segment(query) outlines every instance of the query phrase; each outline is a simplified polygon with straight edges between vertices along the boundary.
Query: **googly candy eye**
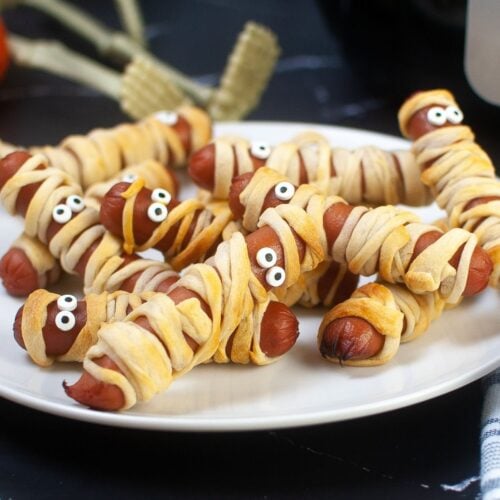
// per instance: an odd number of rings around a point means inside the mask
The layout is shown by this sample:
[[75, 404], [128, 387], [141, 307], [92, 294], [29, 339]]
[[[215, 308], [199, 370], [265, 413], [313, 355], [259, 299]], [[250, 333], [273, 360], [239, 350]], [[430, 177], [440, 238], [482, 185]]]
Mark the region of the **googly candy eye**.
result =
[[74, 296], [69, 294], [65, 294], [60, 296], [57, 301], [57, 305], [59, 310], [62, 311], [73, 311], [76, 309], [77, 305], [77, 298]]
[[270, 156], [271, 152], [271, 148], [269, 144], [261, 142], [254, 142], [251, 146], [250, 153], [255, 157], [259, 159], [265, 160], [266, 159]]
[[454, 106], [448, 106], [446, 109], [446, 116], [447, 120], [453, 124], [459, 124], [463, 121], [464, 117], [463, 113], [458, 107]]
[[155, 189], [154, 189], [151, 195], [151, 200], [155, 202], [163, 203], [163, 204], [167, 205], [170, 203], [171, 199], [171, 194], [166, 190], [161, 188], [157, 188]]
[[272, 287], [278, 287], [282, 285], [285, 281], [286, 275], [285, 271], [282, 267], [278, 266], [273, 266], [267, 271], [266, 276], [266, 282]]
[[65, 204], [59, 204], [54, 207], [52, 213], [52, 217], [54, 221], [58, 223], [63, 224], [67, 223], [72, 217], [72, 212], [69, 206]]
[[168, 209], [163, 203], [155, 202], [148, 207], [147, 214], [150, 220], [154, 222], [161, 222], [165, 220], [168, 214]]
[[259, 266], [265, 269], [271, 268], [276, 264], [277, 260], [277, 256], [276, 251], [269, 247], [264, 247], [257, 251], [256, 258], [257, 262]]
[[177, 113], [170, 111], [162, 111], [158, 112], [154, 115], [156, 119], [162, 123], [163, 123], [170, 126], [175, 125], [177, 122], [179, 117]]
[[85, 204], [81, 196], [76, 195], [72, 195], [68, 197], [66, 201], [66, 205], [70, 208], [73, 213], [78, 213], [82, 211], [85, 207]]
[[278, 183], [275, 187], [274, 191], [276, 196], [279, 200], [285, 201], [289, 201], [293, 197], [295, 193], [295, 189], [294, 185], [286, 181]]
[[133, 183], [139, 177], [135, 174], [130, 173], [122, 176], [121, 181], [129, 183]]
[[427, 113], [427, 120], [433, 125], [437, 126], [441, 126], [445, 124], [447, 120], [447, 115], [445, 109], [441, 107], [435, 106], [429, 109]]
[[57, 328], [62, 331], [68, 331], [75, 327], [76, 319], [74, 315], [71, 311], [60, 311], [55, 318], [55, 323]]

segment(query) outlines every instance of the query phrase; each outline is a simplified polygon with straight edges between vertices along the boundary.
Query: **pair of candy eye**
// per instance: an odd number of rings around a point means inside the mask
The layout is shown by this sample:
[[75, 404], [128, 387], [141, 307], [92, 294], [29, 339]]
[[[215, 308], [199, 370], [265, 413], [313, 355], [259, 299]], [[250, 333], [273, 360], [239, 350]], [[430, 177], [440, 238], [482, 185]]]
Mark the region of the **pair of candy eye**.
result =
[[72, 329], [76, 325], [76, 320], [75, 316], [73, 312], [77, 307], [77, 299], [75, 296], [67, 294], [59, 297], [57, 301], [57, 306], [59, 310], [55, 318], [55, 323], [57, 328], [62, 331], [68, 331]]
[[169, 126], [173, 126], [174, 125], [178, 122], [179, 116], [177, 113], [170, 111], [159, 111], [161, 112], [157, 112], [154, 116], [160, 122]]
[[272, 287], [279, 287], [285, 282], [286, 274], [282, 267], [276, 265], [278, 257], [275, 251], [269, 247], [263, 247], [256, 253], [256, 260], [259, 266], [267, 270], [265, 280]]
[[442, 126], [448, 121], [453, 124], [460, 124], [463, 120], [464, 117], [462, 111], [458, 107], [454, 106], [449, 106], [445, 108], [438, 106], [434, 106], [429, 109], [427, 113], [427, 118], [429, 122], [433, 125], [438, 126]]
[[264, 160], [268, 158], [271, 154], [271, 148], [269, 144], [262, 142], [253, 142], [251, 145], [250, 152], [253, 157]]
[[171, 194], [166, 190], [161, 188], [157, 188], [152, 192], [151, 199], [153, 202], [148, 208], [147, 214], [148, 218], [154, 222], [161, 222], [166, 219], [168, 214], [168, 210], [167, 206], [171, 200]]
[[85, 204], [83, 200], [80, 196], [76, 195], [71, 195], [66, 199], [66, 203], [62, 203], [55, 206], [52, 212], [52, 216], [54, 220], [58, 223], [63, 224], [67, 223], [72, 217], [73, 213], [79, 213], [85, 208]]

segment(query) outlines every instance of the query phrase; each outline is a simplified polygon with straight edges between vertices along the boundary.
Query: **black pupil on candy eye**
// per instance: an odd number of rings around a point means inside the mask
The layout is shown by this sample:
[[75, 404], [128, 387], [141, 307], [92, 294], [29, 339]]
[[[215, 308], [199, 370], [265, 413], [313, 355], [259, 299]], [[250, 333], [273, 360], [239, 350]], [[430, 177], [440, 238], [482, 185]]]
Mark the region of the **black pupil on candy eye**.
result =
[[282, 193], [286, 193], [287, 189], [285, 186], [283, 186], [280, 188], [280, 192]]
[[67, 316], [62, 316], [61, 321], [64, 323], [68, 323], [69, 321], [69, 317]]
[[161, 215], [162, 212], [160, 208], [156, 208], [155, 210], [155, 214], [157, 215]]
[[57, 210], [57, 214], [62, 214], [64, 213], [64, 209], [60, 208]]
[[74, 198], [73, 201], [74, 203], [79, 204], [81, 203], [81, 200], [77, 198]]
[[273, 260], [272, 255], [271, 253], [267, 253], [265, 256], [265, 260], [269, 262], [271, 262]]
[[278, 280], [282, 279], [281, 278], [281, 273], [279, 272], [278, 271], [275, 275], [275, 279]]
[[69, 303], [70, 302], [73, 300], [69, 297], [67, 297], [66, 296], [65, 301]]

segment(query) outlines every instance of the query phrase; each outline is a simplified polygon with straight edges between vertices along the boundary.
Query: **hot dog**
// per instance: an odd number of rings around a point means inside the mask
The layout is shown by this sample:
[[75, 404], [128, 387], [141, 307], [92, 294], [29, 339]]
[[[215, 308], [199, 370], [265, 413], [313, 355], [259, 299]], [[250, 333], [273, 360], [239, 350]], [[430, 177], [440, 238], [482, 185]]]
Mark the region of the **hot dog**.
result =
[[315, 183], [324, 195], [339, 195], [352, 204], [378, 205], [404, 203], [410, 205], [420, 205], [429, 203], [431, 199], [429, 191], [418, 179], [419, 171], [413, 153], [406, 151], [387, 152], [372, 146], [359, 148], [351, 151], [343, 148], [332, 148], [322, 135], [311, 132], [305, 132], [293, 138], [290, 142], [279, 144], [275, 147], [259, 142], [251, 143], [241, 138], [219, 138], [193, 154], [189, 161], [188, 172], [197, 185], [212, 192], [216, 198], [228, 198], [231, 180], [236, 176], [251, 172], [264, 165], [285, 175], [292, 184]]
[[50, 253], [45, 245], [35, 239], [23, 234], [13, 242], [10, 248], [4, 255], [0, 261], [0, 277], [7, 292], [12, 295], [24, 297], [36, 289], [45, 287], [57, 282], [61, 273], [60, 266], [58, 262]]
[[[491, 258], [475, 243], [475, 238], [466, 231], [450, 231], [445, 233], [431, 225], [421, 224], [413, 214], [400, 211], [390, 207], [378, 207], [372, 210], [362, 207], [353, 207], [338, 197], [326, 198], [310, 185], [295, 187], [279, 174], [264, 167], [253, 173], [236, 178], [230, 192], [229, 204], [236, 216], [241, 217], [243, 226], [249, 230], [255, 228], [258, 215], [268, 207], [280, 204], [289, 204], [301, 206], [313, 216], [325, 242], [328, 256], [337, 262], [348, 266], [351, 272], [367, 275], [375, 273], [378, 266], [383, 278], [389, 282], [404, 281], [408, 287], [417, 293], [431, 292], [439, 289], [450, 303], [456, 303], [463, 296], [475, 295], [485, 288], [492, 270]], [[373, 231], [373, 238], [380, 238], [380, 249], [384, 246], [380, 232], [386, 223], [393, 227], [388, 231], [408, 231], [401, 243], [405, 249], [402, 261], [404, 275], [397, 276], [386, 266], [377, 264], [375, 258], [366, 248], [374, 242], [367, 239], [355, 249], [352, 245], [352, 238], [357, 232], [355, 228], [358, 224], [368, 232]], [[455, 279], [454, 291], [444, 282], [436, 287], [437, 281], [421, 287], [422, 271], [425, 266], [435, 277], [436, 267], [445, 268], [450, 264], [456, 272], [450, 271], [450, 279]], [[367, 252], [364, 258], [360, 258], [361, 252]], [[372, 221], [363, 223], [363, 218]], [[456, 273], [463, 273], [458, 279]]]
[[498, 288], [500, 284], [500, 183], [495, 176], [495, 170], [489, 157], [475, 141], [471, 128], [463, 124], [463, 114], [451, 93], [442, 89], [415, 93], [404, 102], [398, 113], [398, 118], [401, 131], [404, 135], [414, 141], [412, 148], [421, 171], [420, 178], [431, 189], [439, 206], [447, 212], [449, 227], [461, 227], [474, 233], [478, 238], [479, 244], [488, 254], [493, 263], [490, 285]]
[[373, 366], [387, 363], [398, 351], [400, 343], [412, 341], [426, 331], [431, 321], [440, 315], [446, 303], [437, 292], [424, 295], [411, 294], [404, 286], [384, 283], [369, 283], [356, 290], [350, 298], [334, 307], [324, 316], [318, 332], [318, 347], [322, 356], [329, 361], [356, 366]]

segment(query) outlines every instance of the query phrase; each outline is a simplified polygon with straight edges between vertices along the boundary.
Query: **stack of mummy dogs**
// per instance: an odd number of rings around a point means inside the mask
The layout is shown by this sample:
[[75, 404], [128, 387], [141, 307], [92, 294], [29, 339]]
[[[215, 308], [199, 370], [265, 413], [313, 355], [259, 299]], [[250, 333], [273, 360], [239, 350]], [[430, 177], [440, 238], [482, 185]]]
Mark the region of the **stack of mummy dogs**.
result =
[[[184, 374], [197, 365], [211, 359], [217, 362], [237, 361], [243, 363], [251, 361], [257, 364], [265, 364], [276, 360], [294, 344], [297, 335], [295, 319], [281, 322], [272, 314], [267, 326], [272, 331], [264, 336], [263, 314], [273, 297], [269, 291], [294, 284], [302, 272], [314, 269], [325, 257], [319, 234], [310, 216], [300, 209], [289, 204], [263, 213], [261, 220], [263, 226], [245, 237], [239, 232], [234, 232], [230, 239], [219, 244], [214, 255], [204, 263], [194, 264], [185, 269], [179, 279], [166, 294], [158, 294], [134, 310], [123, 321], [103, 325], [98, 333], [98, 341], [86, 354], [83, 365], [85, 372], [81, 379], [72, 386], [65, 385], [67, 394], [81, 403], [97, 409], [118, 410], [129, 408], [139, 401], [146, 401], [169, 386], [172, 380]], [[277, 260], [274, 267], [262, 266], [257, 255], [262, 247], [276, 247]], [[262, 342], [267, 337], [274, 347], [270, 352], [263, 349]]]
[[210, 118], [203, 110], [185, 105], [174, 112], [161, 111], [136, 123], [122, 124], [110, 129], [96, 129], [85, 135], [72, 135], [63, 140], [59, 146], [32, 147], [28, 150], [32, 154], [43, 154], [50, 165], [65, 172], [85, 190], [94, 184], [105, 181], [115, 176], [124, 168], [148, 160], [153, 159], [166, 166], [177, 167], [185, 166], [187, 159], [192, 152], [205, 145], [211, 138], [212, 131]]
[[366, 276], [370, 276], [378, 272], [382, 279], [390, 283], [403, 283], [415, 293], [425, 293], [437, 291], [451, 304], [459, 303], [461, 297], [478, 293], [485, 287], [492, 270], [492, 263], [486, 252], [477, 245], [477, 238], [467, 231], [457, 228], [444, 232], [434, 226], [420, 223], [417, 214], [390, 206], [378, 207], [371, 209], [361, 206], [352, 207], [339, 197], [324, 197], [315, 186], [305, 184], [296, 187], [275, 171], [264, 167], [253, 173], [244, 174], [234, 179], [230, 194], [230, 207], [237, 217], [241, 217], [243, 226], [250, 229], [262, 222], [257, 218], [263, 210], [269, 207], [281, 208], [286, 203], [305, 211], [311, 216], [325, 246], [325, 256], [348, 267], [350, 272]]
[[447, 211], [449, 227], [462, 227], [476, 234], [480, 244], [489, 254], [494, 264], [494, 269], [490, 281], [491, 285], [498, 288], [500, 284], [500, 182], [495, 177], [495, 170], [488, 156], [475, 141], [474, 134], [468, 126], [462, 125], [463, 115], [451, 93], [446, 90], [440, 89], [415, 93], [401, 107], [398, 116], [400, 128], [404, 136], [414, 141], [412, 148], [421, 172], [421, 181], [429, 186], [439, 206]]
[[[487, 255], [475, 246], [475, 239], [471, 234], [464, 240], [449, 239], [439, 233], [439, 239], [425, 236], [432, 227], [419, 231], [413, 215], [387, 207], [370, 210], [360, 207], [351, 207], [338, 197], [326, 198], [316, 192], [307, 199], [307, 211], [297, 204], [285, 203], [265, 210], [257, 223], [258, 229], [244, 237], [238, 231], [219, 245], [215, 254], [206, 263], [190, 265], [166, 294], [158, 294], [137, 308], [122, 321], [104, 325], [99, 331], [97, 344], [88, 351], [84, 361], [84, 376], [72, 386], [65, 386], [69, 396], [86, 405], [99, 409], [116, 410], [129, 408], [139, 401], [145, 401], [167, 388], [172, 380], [210, 358], [226, 360], [228, 347], [236, 358], [239, 346], [244, 345], [245, 361], [249, 355], [248, 345], [255, 344], [254, 328], [240, 334], [238, 330], [230, 347], [227, 341], [237, 326], [247, 328], [249, 320], [254, 325], [256, 312], [270, 289], [276, 292], [285, 290], [296, 283], [301, 274], [317, 267], [328, 253], [368, 274], [385, 271], [391, 280], [402, 279], [422, 289], [421, 273], [438, 280], [431, 280], [433, 289], [444, 288], [453, 296], [457, 288], [464, 294], [474, 293], [485, 286], [490, 273], [476, 263], [489, 262]], [[189, 293], [185, 300], [176, 304], [173, 295], [179, 290]], [[254, 351], [254, 362], [261, 363], [269, 361], [260, 351]], [[415, 263], [418, 271], [414, 284], [403, 276], [416, 271], [412, 267]], [[442, 265], [442, 252], [450, 259], [455, 253], [457, 262]], [[453, 276], [453, 285], [443, 288], [443, 282]], [[454, 248], [443, 249], [442, 238]], [[194, 347], [190, 345], [184, 334], [196, 341]], [[463, 236], [466, 231], [458, 229], [455, 234]], [[437, 273], [434, 259], [438, 260]]]
[[[321, 354], [328, 359], [355, 365], [370, 366], [387, 362], [396, 353], [400, 343], [412, 340], [424, 332], [431, 321], [440, 315], [447, 301], [437, 291], [420, 295], [411, 292], [404, 285], [387, 283], [370, 283], [355, 291], [349, 299], [339, 304], [326, 315], [320, 327], [318, 341]], [[256, 216], [265, 208], [283, 203], [291, 203], [307, 208], [309, 204], [318, 205], [320, 199], [316, 188], [304, 184], [296, 188], [277, 173], [263, 167], [254, 174], [244, 174], [234, 179], [230, 193], [230, 205], [236, 216], [241, 216], [243, 226], [250, 230], [256, 226]], [[479, 292], [486, 286], [492, 267], [486, 254], [478, 250], [470, 265], [466, 286], [461, 295], [470, 295]], [[435, 227], [422, 225], [422, 230], [412, 252], [414, 258], [428, 246], [443, 236], [443, 231]], [[460, 256], [460, 247], [455, 253], [449, 253], [449, 264], [454, 268], [458, 268]], [[341, 209], [348, 212], [353, 208], [345, 205]], [[329, 224], [328, 220], [323, 217], [322, 224]]]
[[[17, 296], [26, 296], [34, 290], [47, 287], [56, 282], [61, 274], [58, 260], [52, 256], [47, 247], [36, 238], [23, 233], [20, 237], [16, 239], [0, 261], [0, 277], [8, 293]], [[131, 182], [139, 177], [143, 178], [147, 186], [162, 188], [176, 196], [178, 189], [177, 180], [172, 170], [153, 160], [148, 160], [137, 165], [128, 167], [113, 179], [95, 184], [85, 191], [83, 200], [85, 205], [99, 210], [102, 198], [112, 185], [119, 181]], [[78, 201], [77, 197], [72, 201]]]
[[[8, 208], [26, 215], [27, 232], [42, 239], [54, 255], [59, 258], [65, 270], [83, 276], [88, 290], [115, 290], [119, 287], [125, 290], [140, 291], [144, 290], [167, 291], [178, 276], [163, 263], [139, 259], [135, 256], [122, 257], [121, 242], [105, 232], [104, 227], [98, 223], [98, 212], [90, 207], [72, 211], [70, 219], [63, 222], [57, 220], [58, 208], [66, 207], [64, 213], [68, 212], [66, 202], [60, 203], [79, 192], [79, 187], [69, 181], [63, 172], [46, 166], [43, 157], [20, 152], [6, 156], [0, 163], [0, 193]], [[78, 325], [68, 333], [68, 328], [73, 324], [68, 319], [64, 325], [66, 329], [64, 335], [53, 335], [50, 325], [50, 316], [46, 310], [54, 300], [54, 295], [47, 292], [35, 293], [27, 301], [29, 314], [20, 313], [18, 323], [19, 332], [16, 337], [34, 359], [42, 363], [59, 356], [70, 361], [83, 351], [79, 341], [75, 340], [78, 336]], [[252, 330], [257, 337], [256, 345], [271, 357], [274, 339], [264, 334], [258, 325], [266, 323], [265, 317], [285, 316], [284, 325], [290, 325], [286, 318], [293, 314], [285, 307], [268, 298], [255, 310], [252, 318], [244, 318], [247, 322], [254, 321], [256, 326]], [[244, 358], [241, 338], [238, 334], [234, 349], [229, 349], [229, 359], [240, 360]], [[154, 190], [163, 202], [168, 195], [165, 190]], [[257, 361], [264, 355], [258, 354], [246, 354]], [[29, 211], [40, 216], [38, 220], [30, 220]], [[171, 294], [175, 298], [182, 300], [182, 291]], [[248, 332], [251, 330], [241, 327], [237, 332]], [[68, 342], [72, 337], [78, 347], [73, 348], [73, 342]], [[273, 320], [267, 320], [268, 325], [273, 324]], [[225, 359], [221, 353], [217, 359]], [[57, 319], [57, 310], [52, 320]]]
[[[161, 250], [174, 269], [180, 270], [188, 263], [210, 256], [221, 241], [229, 238], [237, 227], [232, 219], [231, 211], [226, 202], [213, 203], [204, 209], [202, 200], [186, 200], [171, 210], [163, 209], [161, 202], [151, 203], [151, 191], [138, 180], [133, 185], [117, 184], [104, 197], [101, 209], [101, 219], [106, 228], [115, 236], [124, 240], [124, 248], [129, 252], [155, 248]], [[291, 306], [300, 300], [302, 304], [310, 307], [320, 304], [329, 306], [349, 296], [356, 286], [358, 277], [347, 271], [345, 267], [336, 263], [325, 262], [305, 275], [292, 287], [288, 289], [286, 295], [279, 297], [285, 304]], [[171, 229], [177, 227], [176, 239], [172, 238]], [[251, 227], [243, 225], [241, 229], [256, 230], [255, 224]]]
[[280, 144], [273, 147], [261, 142], [252, 143], [243, 138], [233, 137], [219, 138], [194, 153], [189, 160], [188, 172], [198, 186], [211, 192], [215, 198], [227, 199], [232, 178], [240, 174], [251, 172], [264, 165], [277, 171], [288, 178], [293, 184], [314, 183], [325, 195], [339, 195], [352, 204], [380, 205], [401, 203], [418, 206], [430, 203], [431, 199], [429, 191], [418, 179], [418, 167], [413, 153], [406, 151], [388, 152], [373, 146], [362, 147], [351, 151], [343, 148], [331, 147], [326, 138], [314, 132], [305, 132], [297, 136], [289, 142]]

